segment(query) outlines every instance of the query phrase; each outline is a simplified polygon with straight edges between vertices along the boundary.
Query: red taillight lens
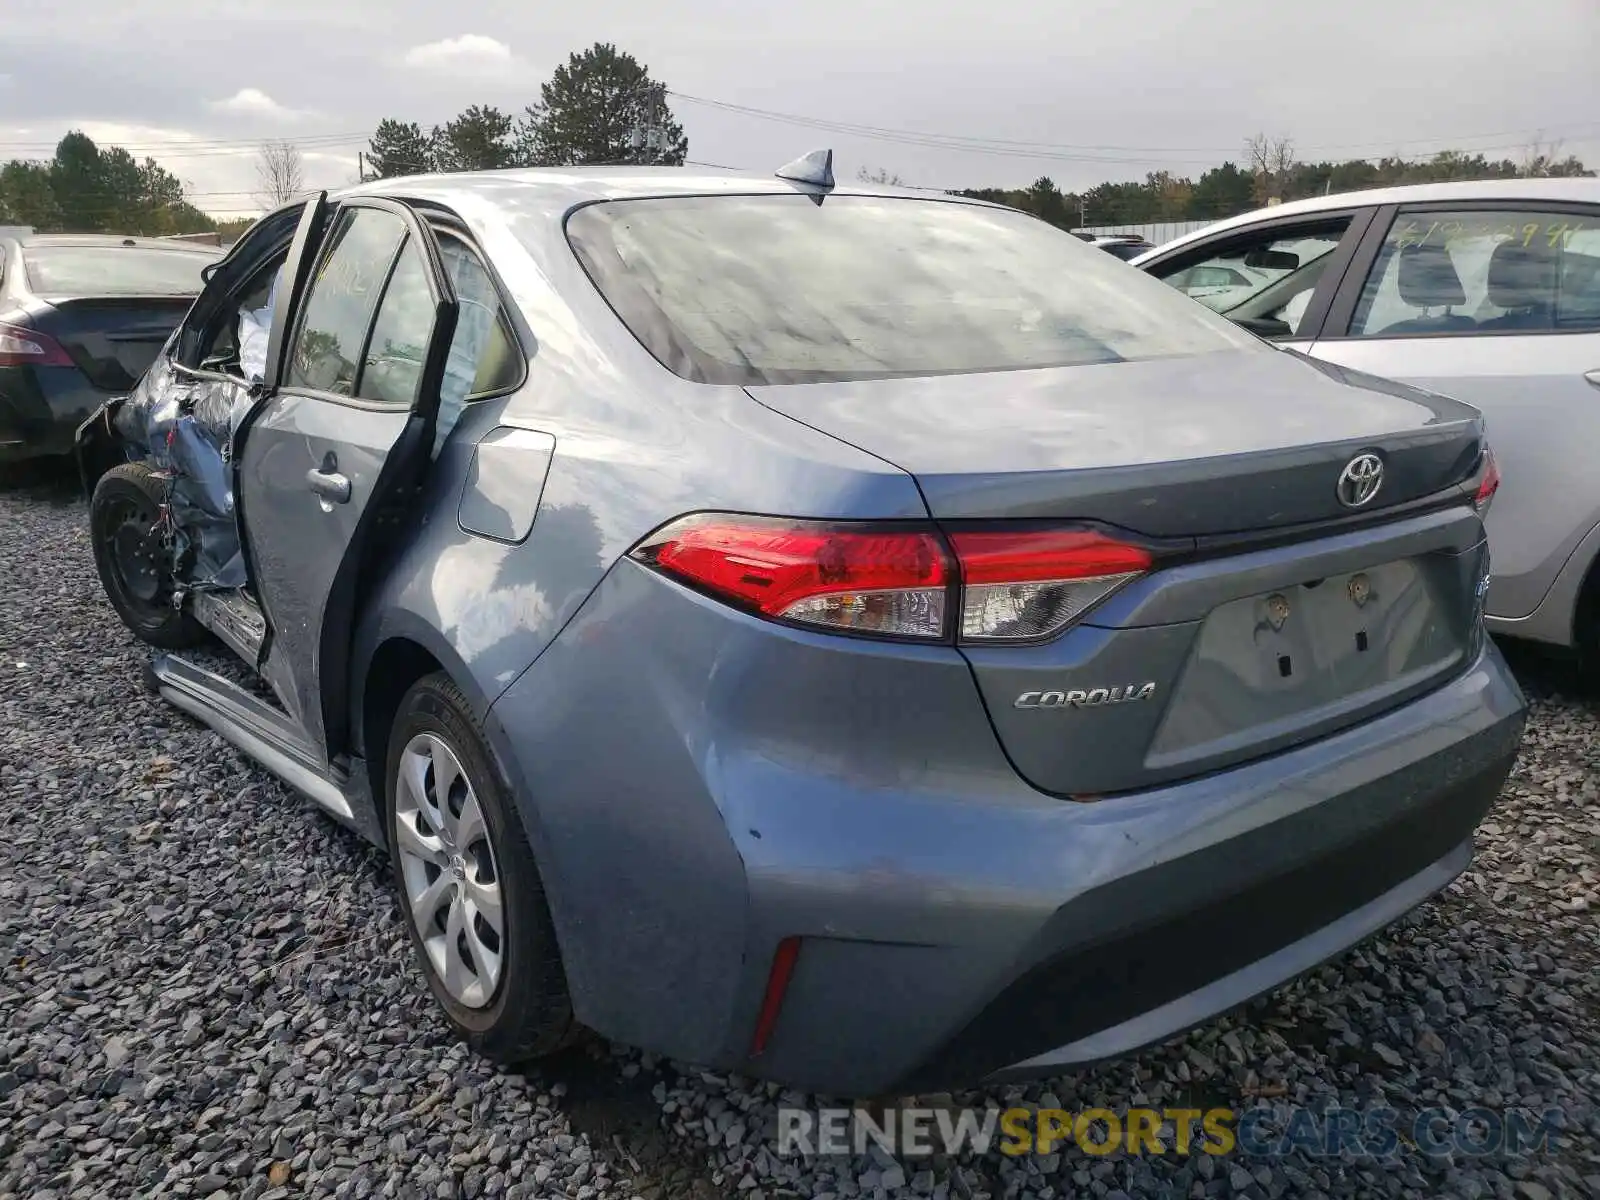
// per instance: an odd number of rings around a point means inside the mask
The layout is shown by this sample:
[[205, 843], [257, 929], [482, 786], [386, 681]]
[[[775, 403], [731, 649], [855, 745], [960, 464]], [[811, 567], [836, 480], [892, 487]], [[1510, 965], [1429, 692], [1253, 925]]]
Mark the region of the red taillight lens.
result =
[[948, 640], [952, 634], [947, 613], [953, 583], [960, 580], [959, 638], [971, 642], [1029, 642], [1057, 634], [1123, 585], [1151, 569], [1152, 555], [1147, 549], [1082, 529], [970, 530], [950, 534], [951, 553], [933, 527], [818, 522], [723, 514], [702, 514], [674, 521], [636, 547], [631, 556], [721, 599], [766, 616], [858, 634]]
[[1150, 569], [1153, 555], [1145, 548], [1121, 542], [1089, 530], [986, 531], [952, 533], [951, 542], [962, 569], [963, 585], [960, 632], [965, 641], [1031, 641], [1057, 633], [1121, 587]]
[[1492, 449], [1485, 449], [1484, 463], [1480, 471], [1478, 484], [1473, 503], [1480, 515], [1486, 512], [1500, 485], [1501, 478], [1496, 459]]
[[0, 323], [0, 367], [25, 366], [73, 366], [73, 362], [59, 343], [49, 336], [22, 327]]
[[937, 638], [946, 636], [946, 602], [952, 571], [942, 544], [933, 530], [822, 523], [718, 514], [689, 517], [669, 525], [635, 549], [634, 556], [719, 597], [765, 615], [846, 631], [900, 637]]

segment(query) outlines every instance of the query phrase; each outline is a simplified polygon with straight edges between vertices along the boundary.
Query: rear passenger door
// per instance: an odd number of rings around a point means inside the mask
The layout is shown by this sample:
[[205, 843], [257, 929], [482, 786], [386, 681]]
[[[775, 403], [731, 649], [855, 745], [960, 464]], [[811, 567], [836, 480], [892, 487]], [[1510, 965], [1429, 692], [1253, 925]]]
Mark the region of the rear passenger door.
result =
[[350, 624], [362, 568], [383, 520], [394, 517], [432, 451], [440, 388], [458, 307], [433, 234], [406, 208], [389, 200], [363, 199], [346, 203], [335, 213], [308, 280], [295, 291], [292, 322], [268, 355], [268, 396], [255, 410], [239, 451], [239, 508], [253, 583], [270, 630], [263, 671], [316, 750], [330, 756], [342, 749]]
[[1368, 233], [1310, 353], [1328, 360], [1451, 395], [1481, 409], [1505, 480], [1488, 516], [1493, 578], [1486, 603], [1490, 616], [1514, 620], [1535, 612], [1568, 557], [1600, 519], [1600, 478], [1594, 471], [1594, 447], [1600, 446], [1600, 206], [1511, 202], [1386, 207]]

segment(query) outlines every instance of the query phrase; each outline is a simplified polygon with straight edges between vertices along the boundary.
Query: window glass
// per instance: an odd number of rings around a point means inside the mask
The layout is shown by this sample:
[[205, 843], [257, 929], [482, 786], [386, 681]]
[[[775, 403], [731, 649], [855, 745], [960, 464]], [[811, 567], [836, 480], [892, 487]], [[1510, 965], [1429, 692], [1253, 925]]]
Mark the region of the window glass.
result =
[[340, 216], [331, 236], [331, 249], [324, 257], [310, 289], [301, 326], [290, 356], [287, 384], [342, 395], [352, 394], [357, 376], [357, 362], [379, 294], [396, 251], [406, 231], [404, 222], [393, 214], [373, 209], [355, 209]]
[[1404, 211], [1398, 214], [1363, 285], [1350, 332], [1354, 336], [1455, 335], [1504, 332], [1538, 333], [1600, 328], [1600, 219], [1560, 211], [1502, 210]]
[[415, 403], [435, 314], [428, 282], [426, 262], [414, 241], [407, 239], [379, 305], [357, 392], [363, 398], [410, 407]]
[[441, 255], [446, 272], [453, 281], [460, 306], [458, 321], [446, 362], [437, 423], [441, 440], [455, 424], [465, 403], [474, 396], [500, 391], [519, 382], [523, 368], [521, 354], [509, 332], [493, 282], [477, 255], [458, 239], [443, 233], [440, 237]]
[[1345, 217], [1288, 230], [1280, 228], [1230, 240], [1202, 259], [1183, 258], [1169, 266], [1152, 267], [1150, 272], [1198, 302], [1267, 336], [1286, 337], [1296, 334], [1312, 295], [1348, 227], [1350, 218]]
[[203, 287], [200, 271], [220, 257], [220, 252], [109, 245], [95, 246], [36, 246], [24, 246], [22, 253], [25, 272], [32, 291], [43, 296], [113, 296], [198, 295]]
[[[442, 262], [455, 287], [460, 312], [446, 360], [437, 419], [438, 439], [441, 443], [457, 421], [464, 406], [472, 397], [514, 385], [521, 376], [521, 358], [507, 331], [499, 299], [489, 275], [476, 254], [457, 238], [441, 233], [439, 240]], [[435, 313], [422, 254], [414, 244], [407, 242], [380, 304], [358, 390], [361, 397], [411, 406], [415, 403]]]
[[1072, 365], [1256, 350], [1259, 343], [1100, 250], [1033, 218], [1008, 210], [944, 201], [882, 197], [770, 195], [663, 198], [601, 203], [578, 210], [568, 221], [568, 237], [599, 289], [635, 335], [667, 368], [696, 381], [737, 384], [806, 382]]

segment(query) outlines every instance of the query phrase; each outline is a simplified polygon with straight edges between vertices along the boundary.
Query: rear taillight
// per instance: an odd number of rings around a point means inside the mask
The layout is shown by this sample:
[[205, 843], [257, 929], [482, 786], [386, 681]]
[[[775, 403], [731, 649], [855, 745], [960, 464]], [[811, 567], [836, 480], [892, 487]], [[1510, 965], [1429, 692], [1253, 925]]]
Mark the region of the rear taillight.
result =
[[51, 337], [23, 327], [0, 323], [0, 367], [25, 366], [73, 366], [73, 362], [61, 345]]
[[963, 576], [960, 635], [963, 641], [1030, 641], [1055, 634], [1128, 582], [1149, 570], [1153, 558], [1148, 550], [1085, 530], [987, 531], [954, 532], [951, 539]]
[[1114, 591], [1151, 568], [1149, 550], [1083, 529], [965, 530], [951, 534], [948, 542], [930, 526], [819, 522], [704, 513], [673, 522], [637, 546], [631, 556], [738, 607], [770, 617], [852, 633], [888, 637], [988, 643], [1036, 641], [1059, 633]]
[[933, 530], [890, 526], [857, 526], [728, 515], [697, 515], [675, 522], [636, 547], [633, 556], [737, 605], [773, 617], [850, 632], [900, 637], [937, 638], [944, 637], [951, 570], [945, 549]]
[[1500, 485], [1501, 477], [1493, 450], [1486, 448], [1483, 461], [1477, 477], [1478, 481], [1473, 503], [1476, 510], [1481, 515], [1486, 513]]

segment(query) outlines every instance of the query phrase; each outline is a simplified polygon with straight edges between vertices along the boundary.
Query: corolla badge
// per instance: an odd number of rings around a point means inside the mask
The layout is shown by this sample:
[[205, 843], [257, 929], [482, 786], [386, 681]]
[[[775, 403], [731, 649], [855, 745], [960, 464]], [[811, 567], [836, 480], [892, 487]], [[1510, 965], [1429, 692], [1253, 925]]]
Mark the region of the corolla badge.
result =
[[1149, 682], [1109, 688], [1099, 687], [1087, 689], [1033, 691], [1024, 692], [1014, 702], [1014, 707], [1020, 709], [1073, 707], [1080, 708], [1147, 700], [1156, 694], [1156, 682]]
[[1367, 452], [1358, 455], [1349, 461], [1343, 469], [1337, 482], [1336, 490], [1339, 501], [1346, 507], [1357, 508], [1364, 506], [1376, 496], [1382, 485], [1385, 469], [1382, 459], [1375, 453]]

